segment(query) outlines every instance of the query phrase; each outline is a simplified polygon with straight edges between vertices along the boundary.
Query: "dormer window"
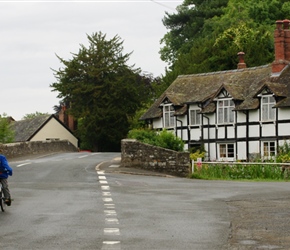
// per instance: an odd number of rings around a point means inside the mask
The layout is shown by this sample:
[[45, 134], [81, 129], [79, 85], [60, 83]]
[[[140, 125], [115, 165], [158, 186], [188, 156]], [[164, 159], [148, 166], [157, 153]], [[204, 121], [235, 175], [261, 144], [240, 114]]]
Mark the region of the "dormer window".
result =
[[190, 125], [194, 126], [195, 125], [200, 125], [201, 123], [201, 118], [200, 109], [190, 109], [189, 116], [190, 114]]
[[234, 107], [234, 103], [232, 99], [220, 99], [218, 100], [217, 101], [217, 116], [218, 124], [221, 124], [234, 123], [234, 113], [233, 111]]
[[276, 115], [276, 111], [273, 107], [276, 103], [275, 98], [272, 96], [274, 95], [263, 95], [261, 98], [261, 120], [264, 121], [272, 121], [275, 119]]
[[174, 111], [175, 113], [174, 108], [172, 104], [164, 104], [163, 109], [164, 126], [165, 128], [169, 128], [174, 127], [175, 124]]

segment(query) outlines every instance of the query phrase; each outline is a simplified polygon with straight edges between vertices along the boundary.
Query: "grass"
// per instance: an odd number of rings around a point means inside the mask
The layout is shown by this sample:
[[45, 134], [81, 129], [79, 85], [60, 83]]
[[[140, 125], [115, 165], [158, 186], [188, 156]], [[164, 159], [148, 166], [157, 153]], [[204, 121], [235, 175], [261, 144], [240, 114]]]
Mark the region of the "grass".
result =
[[199, 168], [194, 165], [194, 171], [189, 178], [199, 179], [214, 180], [245, 180], [250, 181], [248, 180], [257, 181], [286, 181], [290, 179], [290, 173], [287, 172], [283, 173], [281, 167], [276, 165], [252, 164], [251, 165], [233, 164], [229, 165], [229, 164], [204, 164]]

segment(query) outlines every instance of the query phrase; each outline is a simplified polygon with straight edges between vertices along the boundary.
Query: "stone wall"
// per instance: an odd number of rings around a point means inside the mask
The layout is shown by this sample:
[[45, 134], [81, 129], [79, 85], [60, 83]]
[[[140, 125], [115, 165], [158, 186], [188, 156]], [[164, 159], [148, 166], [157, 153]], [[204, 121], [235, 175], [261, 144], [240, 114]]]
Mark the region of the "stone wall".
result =
[[66, 140], [59, 140], [53, 141], [47, 140], [49, 141], [40, 141], [24, 142], [16, 143], [2, 144], [0, 145], [1, 153], [2, 154], [4, 155], [9, 159], [25, 156], [32, 155], [47, 154], [51, 153], [64, 152], [77, 152], [78, 150], [75, 146], [68, 141]]
[[189, 175], [190, 171], [190, 160], [188, 152], [179, 152], [167, 149], [162, 148], [139, 142], [133, 139], [124, 139], [121, 143], [121, 167], [130, 167], [139, 168], [152, 171], [164, 173], [177, 176], [185, 177]]

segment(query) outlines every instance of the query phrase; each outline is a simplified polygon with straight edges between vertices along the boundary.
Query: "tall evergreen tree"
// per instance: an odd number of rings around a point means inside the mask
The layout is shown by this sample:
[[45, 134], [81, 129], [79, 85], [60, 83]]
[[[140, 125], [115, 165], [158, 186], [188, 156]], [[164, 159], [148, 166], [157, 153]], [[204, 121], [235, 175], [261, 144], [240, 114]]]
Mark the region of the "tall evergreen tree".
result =
[[129, 120], [134, 116], [135, 112], [142, 104], [147, 97], [147, 93], [148, 89], [140, 75], [140, 70], [127, 65], [131, 53], [123, 54], [123, 42], [118, 35], [108, 40], [105, 35], [100, 32], [87, 36], [89, 43], [89, 48], [81, 45], [78, 53], [73, 55], [72, 59], [68, 60], [58, 57], [64, 66], [58, 70], [54, 70], [54, 74], [57, 81], [51, 85], [54, 91], [60, 92], [58, 96], [65, 103], [70, 103], [70, 108], [66, 111], [78, 120], [78, 126], [77, 135], [81, 141], [81, 147], [95, 151], [120, 151], [120, 140], [125, 138], [129, 129]]

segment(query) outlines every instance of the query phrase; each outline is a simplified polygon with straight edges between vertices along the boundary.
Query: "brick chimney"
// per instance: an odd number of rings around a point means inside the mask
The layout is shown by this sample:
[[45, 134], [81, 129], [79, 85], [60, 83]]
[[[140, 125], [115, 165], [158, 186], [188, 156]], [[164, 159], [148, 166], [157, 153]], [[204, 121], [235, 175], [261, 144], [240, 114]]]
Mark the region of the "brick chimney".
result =
[[240, 52], [237, 54], [239, 58], [239, 62], [237, 66], [238, 69], [242, 69], [247, 67], [245, 61], [244, 62], [244, 57], [245, 53], [244, 52]]
[[290, 33], [289, 26], [290, 20], [280, 20], [276, 21], [276, 28], [274, 34], [275, 55], [275, 60], [272, 64], [272, 73], [277, 73], [281, 72], [284, 68], [286, 66], [290, 63]]

